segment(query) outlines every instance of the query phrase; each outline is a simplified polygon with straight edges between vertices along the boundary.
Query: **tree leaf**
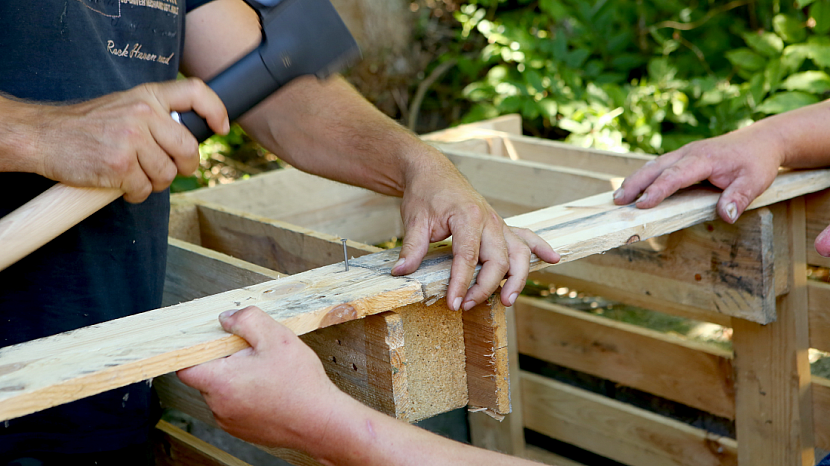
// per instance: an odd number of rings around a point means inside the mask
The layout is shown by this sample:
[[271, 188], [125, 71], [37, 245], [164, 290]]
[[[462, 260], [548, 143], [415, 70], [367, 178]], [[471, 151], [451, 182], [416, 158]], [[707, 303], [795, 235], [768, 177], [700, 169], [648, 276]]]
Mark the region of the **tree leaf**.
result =
[[818, 0], [810, 6], [810, 16], [815, 20], [816, 24], [813, 31], [818, 34], [824, 34], [830, 31], [830, 0]]
[[806, 38], [807, 32], [805, 23], [792, 16], [781, 14], [777, 14], [773, 20], [773, 27], [775, 31], [785, 42], [794, 43], [803, 42]]
[[809, 5], [815, 1], [816, 0], [796, 0], [795, 4], [798, 9], [803, 8]]
[[759, 33], [750, 32], [743, 35], [743, 37], [749, 46], [755, 51], [768, 57], [778, 57], [784, 48], [783, 40], [778, 36], [776, 34], [767, 32]]
[[765, 61], [763, 57], [748, 48], [739, 48], [737, 49], [730, 50], [725, 53], [727, 59], [734, 65], [749, 71], [755, 71], [764, 67]]
[[803, 91], [815, 94], [819, 94], [830, 91], [830, 75], [822, 71], [806, 71], [808, 72], [797, 73], [790, 76], [781, 84], [782, 88], [792, 91]]
[[775, 94], [768, 98], [757, 107], [755, 111], [768, 114], [778, 114], [797, 109], [801, 107], [819, 102], [820, 100], [817, 96], [798, 91], [792, 91]]

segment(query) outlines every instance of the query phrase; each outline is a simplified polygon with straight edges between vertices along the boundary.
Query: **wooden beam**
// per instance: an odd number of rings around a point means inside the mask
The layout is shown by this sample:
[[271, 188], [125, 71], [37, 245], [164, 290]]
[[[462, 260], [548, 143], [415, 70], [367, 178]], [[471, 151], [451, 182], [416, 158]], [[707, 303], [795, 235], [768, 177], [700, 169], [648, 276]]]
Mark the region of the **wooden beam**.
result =
[[665, 417], [531, 373], [522, 372], [521, 383], [523, 394], [525, 426], [532, 430], [626, 464], [657, 466], [721, 466], [737, 464], [737, 446], [734, 440], [718, 436]]
[[830, 259], [819, 255], [814, 246], [815, 239], [830, 223], [830, 190], [813, 193], [805, 196], [807, 221], [806, 234], [806, 260], [808, 264], [823, 267], [830, 267]]
[[808, 293], [809, 321], [809, 329], [810, 347], [818, 349], [826, 352], [830, 352], [830, 308], [830, 284], [810, 280], [807, 284]]
[[[234, 353], [247, 345], [243, 340], [222, 331], [216, 319], [217, 314], [227, 309], [257, 305], [298, 334], [421, 302], [432, 303], [444, 296], [450, 269], [450, 247], [445, 244], [434, 247], [420, 269], [407, 277], [392, 277], [389, 272], [399, 253], [391, 250], [357, 258], [347, 273], [340, 264], [323, 267], [289, 277], [256, 285], [18, 345], [0, 349], [0, 420], [19, 416]], [[635, 241], [665, 234], [714, 218], [718, 193], [708, 188], [692, 188], [672, 197], [654, 209], [640, 210], [630, 206], [613, 206], [610, 193], [510, 218], [510, 224], [531, 228], [561, 253], [564, 263]], [[751, 204], [755, 208], [830, 186], [830, 174], [826, 169], [807, 172], [793, 172], [780, 175], [769, 190]], [[534, 271], [547, 265], [535, 258], [530, 262]]]
[[[343, 262], [343, 247], [339, 238], [283, 222], [269, 219], [213, 204], [202, 203], [197, 206], [200, 222], [201, 242], [204, 246], [284, 274], [295, 274], [326, 265]], [[351, 258], [381, 251], [382, 249], [347, 240], [348, 253]]]
[[522, 411], [523, 406], [520, 385], [520, 375], [518, 361], [517, 336], [514, 308], [505, 308], [505, 322], [507, 330], [508, 344], [507, 348], [509, 363], [509, 382], [510, 386], [509, 397], [512, 412], [499, 420], [487, 413], [475, 410], [468, 413], [471, 443], [475, 446], [516, 456], [523, 457], [525, 453], [524, 425]]
[[519, 352], [540, 359], [606, 379], [730, 419], [735, 419], [734, 383], [731, 353], [698, 343], [686, 341], [632, 325], [622, 323], [576, 311], [541, 300], [521, 297], [515, 305], [517, 313]]
[[821, 377], [813, 376], [811, 385], [812, 389], [813, 411], [815, 443], [816, 447], [825, 450], [830, 450], [830, 380]]
[[156, 425], [157, 435], [154, 446], [155, 466], [250, 466], [249, 464], [163, 420]]
[[808, 354], [809, 345], [805, 253], [805, 222], [803, 197], [789, 201], [786, 216], [776, 218], [775, 222], [783, 222], [792, 262], [790, 292], [777, 299], [778, 320], [765, 326], [737, 318], [733, 319], [733, 344], [736, 372], [736, 425], [740, 465], [799, 465], [810, 466], [814, 465], [812, 408]]
[[668, 235], [611, 250], [602, 255], [597, 255], [549, 269], [550, 281], [561, 283], [570, 278], [583, 282], [596, 281], [596, 277], [603, 277], [600, 286], [618, 289], [628, 294], [638, 294], [646, 301], [671, 303], [672, 307], [683, 306], [702, 310], [706, 312], [745, 318], [760, 323], [769, 323], [775, 320], [775, 295], [775, 283], [783, 282], [782, 290], [786, 290], [786, 269], [782, 269], [781, 280], [775, 281], [773, 230], [772, 213], [766, 208], [749, 211], [733, 225], [720, 221], [705, 222]]
[[487, 302], [461, 313], [463, 326], [466, 361], [467, 389], [469, 398], [468, 402], [470, 409], [487, 413], [497, 419], [501, 419], [511, 412], [509, 374], [507, 325], [504, 306], [500, 300], [498, 292]]

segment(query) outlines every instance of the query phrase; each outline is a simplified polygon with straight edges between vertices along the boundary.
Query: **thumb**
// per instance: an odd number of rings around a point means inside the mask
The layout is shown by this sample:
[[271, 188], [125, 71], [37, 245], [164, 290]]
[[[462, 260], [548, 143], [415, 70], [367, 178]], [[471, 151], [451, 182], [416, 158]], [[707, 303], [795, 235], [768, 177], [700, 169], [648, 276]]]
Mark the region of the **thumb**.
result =
[[244, 339], [256, 350], [260, 350], [267, 346], [269, 339], [268, 335], [275, 332], [290, 331], [276, 322], [273, 318], [256, 306], [250, 306], [240, 310], [236, 310], [226, 311], [219, 315], [219, 319], [222, 326], [227, 332], [232, 333]]
[[398, 260], [392, 269], [392, 275], [405, 275], [414, 272], [418, 268], [429, 249], [430, 239], [430, 231], [428, 223], [425, 217], [421, 216], [415, 218], [407, 223], [404, 237]]
[[822, 256], [826, 257], [830, 257], [830, 226], [828, 226], [818, 235], [815, 241], [815, 247], [817, 252]]
[[717, 209], [719, 214], [723, 220], [731, 224], [735, 222], [754, 199], [764, 191], [769, 185], [759, 185], [757, 180], [753, 180], [751, 176], [742, 175], [737, 178], [727, 186], [719, 199]]

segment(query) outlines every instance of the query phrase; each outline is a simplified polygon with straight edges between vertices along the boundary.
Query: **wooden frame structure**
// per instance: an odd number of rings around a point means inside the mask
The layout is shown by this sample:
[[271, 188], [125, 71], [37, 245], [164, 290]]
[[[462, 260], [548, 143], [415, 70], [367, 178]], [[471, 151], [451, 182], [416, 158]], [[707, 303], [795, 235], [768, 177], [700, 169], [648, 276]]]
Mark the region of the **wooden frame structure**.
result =
[[[541, 278], [662, 311], [733, 326], [739, 358], [622, 325], [614, 325], [525, 297], [507, 313], [497, 299], [464, 313], [449, 312], [442, 300], [448, 274], [447, 244], [435, 245], [424, 268], [409, 277], [392, 278], [388, 272], [397, 255], [369, 245], [401, 235], [398, 200], [285, 169], [245, 181], [177, 196], [172, 205], [165, 303], [170, 307], [75, 332], [0, 350], [0, 418], [5, 419], [232, 353], [245, 343], [222, 332], [214, 316], [223, 310], [255, 303], [299, 334], [318, 353], [334, 383], [366, 404], [410, 423], [464, 405], [477, 412], [472, 419], [474, 443], [521, 455], [536, 452], [526, 447], [522, 431], [526, 427], [629, 464], [798, 464], [808, 464], [812, 445], [811, 386], [817, 409], [830, 410], [830, 382], [810, 377], [806, 363], [808, 304], [815, 348], [830, 348], [825, 329], [830, 323], [817, 304], [830, 297], [830, 286], [805, 282], [804, 255], [819, 265], [829, 265], [810, 254], [804, 240], [830, 217], [823, 208], [830, 200], [823, 194], [798, 197], [830, 187], [830, 173], [823, 171], [784, 174], [735, 227], [714, 220], [715, 190], [694, 188], [649, 211], [612, 206], [609, 190], [650, 158], [581, 149], [518, 135], [520, 120], [509, 117], [428, 135], [511, 224], [534, 229], [563, 255], [563, 264], [549, 269]], [[653, 393], [738, 421], [739, 443], [516, 369], [517, 351]], [[163, 402], [209, 423], [213, 419], [198, 395], [167, 374], [154, 380]], [[195, 444], [162, 425], [170, 445], [192, 449]], [[297, 452], [275, 451], [295, 464], [316, 464]], [[341, 237], [346, 237], [353, 268], [343, 271]], [[830, 445], [826, 432], [817, 427], [816, 445]], [[511, 401], [515, 412], [499, 424], [492, 420], [509, 413]], [[627, 243], [638, 243], [599, 255]]]

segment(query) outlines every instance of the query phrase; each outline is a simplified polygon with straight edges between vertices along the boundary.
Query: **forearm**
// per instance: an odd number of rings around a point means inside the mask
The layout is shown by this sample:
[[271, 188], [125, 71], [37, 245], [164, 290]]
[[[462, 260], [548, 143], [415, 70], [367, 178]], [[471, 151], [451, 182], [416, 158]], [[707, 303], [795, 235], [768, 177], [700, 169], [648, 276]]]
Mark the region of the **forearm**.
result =
[[344, 394], [332, 411], [324, 430], [317, 435], [307, 436], [303, 449], [311, 453], [319, 461], [324, 464], [342, 466], [363, 466], [444, 465], [530, 465], [532, 462], [484, 450], [450, 440], [397, 420], [366, 407]]
[[37, 117], [38, 105], [21, 102], [0, 95], [0, 117], [0, 172], [21, 172], [38, 173], [40, 168], [36, 146], [38, 138]]
[[793, 168], [812, 168], [830, 165], [830, 100], [811, 105], [795, 110], [766, 118], [752, 125], [759, 135], [768, 135], [774, 144], [778, 146], [778, 151], [781, 155], [781, 166]]
[[258, 141], [297, 168], [331, 179], [363, 187], [385, 194], [401, 196], [412, 176], [425, 170], [455, 171], [453, 165], [439, 152], [423, 143], [413, 134], [377, 110], [340, 77], [334, 77], [322, 82], [310, 77], [296, 81], [246, 115], [242, 122], [246, 130]]

